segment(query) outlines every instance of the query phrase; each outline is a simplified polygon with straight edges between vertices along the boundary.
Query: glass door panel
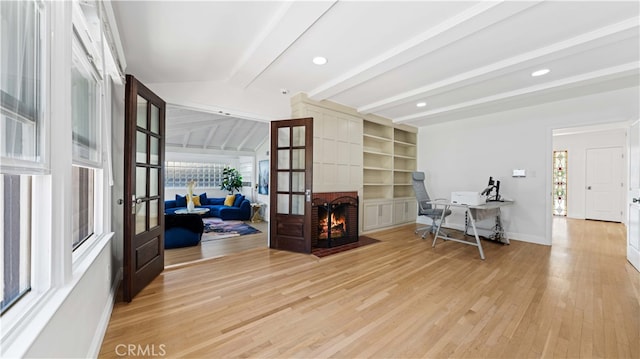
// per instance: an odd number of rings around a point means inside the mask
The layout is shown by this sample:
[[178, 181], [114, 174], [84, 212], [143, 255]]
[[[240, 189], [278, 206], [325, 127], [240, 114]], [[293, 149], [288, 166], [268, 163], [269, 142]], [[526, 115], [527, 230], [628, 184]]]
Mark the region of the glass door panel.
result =
[[149, 201], [149, 227], [150, 229], [158, 226], [159, 224], [159, 220], [158, 216], [159, 210], [159, 200], [156, 199], [154, 200]]
[[160, 151], [159, 140], [157, 137], [150, 136], [150, 164], [157, 165], [159, 164], [159, 155]]
[[288, 127], [283, 127], [278, 129], [278, 147], [289, 147], [290, 145], [290, 128]]
[[151, 122], [150, 131], [155, 134], [159, 134], [160, 118], [160, 112], [159, 108], [154, 105], [151, 105]]
[[304, 215], [305, 200], [305, 196], [296, 194], [297, 195], [292, 195], [292, 207], [291, 214], [294, 215]]
[[149, 196], [151, 197], [158, 196], [159, 194], [159, 169], [157, 168], [151, 168], [150, 171], [149, 182], [150, 180], [150, 191]]
[[285, 170], [290, 168], [290, 152], [289, 148], [284, 150], [278, 150], [278, 157], [277, 166], [278, 170]]
[[293, 172], [292, 174], [291, 172], [292, 180], [292, 188], [291, 188], [293, 192], [304, 192], [305, 190], [305, 173], [303, 172]]
[[137, 147], [136, 156], [136, 162], [141, 163], [146, 163], [147, 161], [147, 136], [144, 132], [138, 131], [137, 130], [136, 137], [136, 149]]
[[147, 169], [144, 167], [136, 167], [136, 192], [135, 194], [137, 198], [142, 198], [147, 197], [147, 187], [146, 189], [147, 181]]
[[277, 213], [282, 214], [289, 214], [289, 195], [285, 194], [278, 194], [277, 197]]
[[141, 128], [143, 129], [147, 129], [147, 100], [140, 96], [138, 96], [137, 101], [137, 108], [136, 125]]
[[147, 214], [146, 211], [146, 202], [141, 202], [143, 203], [136, 204], [135, 223], [135, 233], [138, 234], [145, 232], [147, 228], [146, 225]]
[[305, 127], [303, 126], [293, 126], [292, 129], [293, 136], [292, 146], [305, 146]]
[[303, 149], [293, 149], [292, 152], [292, 169], [304, 170], [305, 166], [305, 150]]
[[290, 184], [289, 179], [289, 173], [287, 172], [279, 172], [278, 174], [277, 189], [278, 192], [288, 192]]

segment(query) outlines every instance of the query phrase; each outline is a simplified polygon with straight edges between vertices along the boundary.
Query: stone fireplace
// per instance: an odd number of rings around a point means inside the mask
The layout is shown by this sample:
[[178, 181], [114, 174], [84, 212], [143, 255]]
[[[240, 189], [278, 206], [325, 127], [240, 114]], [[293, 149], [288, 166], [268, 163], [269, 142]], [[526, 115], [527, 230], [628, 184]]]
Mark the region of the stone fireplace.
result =
[[357, 192], [330, 192], [328, 193], [314, 193], [314, 197], [312, 201], [312, 247], [321, 247], [326, 248], [338, 246], [358, 241], [358, 201]]

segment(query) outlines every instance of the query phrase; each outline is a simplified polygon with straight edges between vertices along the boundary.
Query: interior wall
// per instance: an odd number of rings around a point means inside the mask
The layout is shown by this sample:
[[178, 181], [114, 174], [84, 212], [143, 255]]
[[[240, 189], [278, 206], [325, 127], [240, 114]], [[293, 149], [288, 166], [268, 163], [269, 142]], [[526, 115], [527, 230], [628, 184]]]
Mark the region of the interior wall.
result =
[[62, 290], [57, 292], [50, 300], [51, 304], [56, 304], [55, 309], [46, 325], [28, 350], [24, 357], [31, 358], [81, 358], [97, 356], [110, 316], [114, 300], [115, 288], [111, 286], [111, 263], [112, 259], [111, 244], [112, 235], [101, 239], [94, 249], [87, 257], [96, 259], [88, 261], [74, 271], [72, 282]]
[[[241, 156], [226, 156], [214, 155], [203, 153], [173, 152], [166, 152], [165, 157], [167, 161], [197, 162], [208, 163], [214, 162], [223, 163], [227, 163], [232, 167], [238, 169], [240, 172], [241, 163], [245, 160], [241, 160]], [[194, 194], [199, 194], [206, 192], [208, 198], [218, 198], [225, 197], [228, 193], [228, 192], [217, 187], [202, 187], [197, 184], [194, 190]], [[176, 195], [184, 196], [187, 192], [187, 188], [181, 188], [165, 187], [165, 200], [174, 200]], [[250, 199], [252, 194], [251, 187], [243, 187], [240, 192], [248, 198]]]
[[[451, 191], [480, 191], [485, 187], [489, 176], [501, 181], [501, 194], [515, 200], [515, 204], [502, 210], [508, 235], [513, 239], [542, 244], [551, 244], [550, 220], [551, 190], [550, 184], [552, 147], [551, 135], [553, 129], [582, 125], [628, 121], [638, 117], [638, 87], [621, 90], [508, 111], [449, 123], [436, 124], [419, 128], [418, 138], [418, 169], [426, 173], [426, 186], [432, 197], [450, 197]], [[448, 223], [458, 227], [464, 225], [464, 216], [457, 214], [448, 217]], [[526, 178], [516, 178], [511, 176], [513, 169], [526, 169]]]
[[[626, 146], [626, 129], [621, 128], [603, 131], [582, 133], [558, 134], [553, 136], [553, 151], [568, 150], [567, 177], [567, 218], [585, 219], [586, 193], [586, 150], [592, 148], [599, 148], [622, 147], [623, 153], [627, 153]], [[624, 205], [624, 199], [625, 191], [621, 191], [620, 205], [623, 212], [623, 218], [626, 218], [626, 209]], [[624, 165], [620, 182], [625, 184], [625, 189], [628, 169]]]
[[[260, 161], [270, 161], [270, 155], [269, 153], [270, 149], [270, 134], [269, 137], [256, 151], [256, 163], [255, 178], [254, 183], [258, 185], [259, 177], [259, 168], [258, 168]], [[259, 194], [256, 186], [253, 187], [255, 202], [262, 204], [261, 205], [260, 212], [262, 217], [265, 221], [269, 221], [269, 208], [270, 200], [271, 188], [268, 189], [268, 194]], [[271, 182], [270, 177], [270, 170], [267, 174], [268, 181], [269, 185]]]

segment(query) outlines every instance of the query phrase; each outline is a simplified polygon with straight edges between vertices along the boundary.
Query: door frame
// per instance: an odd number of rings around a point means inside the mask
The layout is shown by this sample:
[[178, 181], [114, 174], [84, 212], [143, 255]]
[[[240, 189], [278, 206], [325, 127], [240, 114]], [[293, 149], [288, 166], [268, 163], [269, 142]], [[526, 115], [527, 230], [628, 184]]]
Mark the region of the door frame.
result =
[[[614, 129], [622, 129], [626, 128], [630, 125], [631, 121], [619, 121], [608, 123], [596, 123], [573, 125], [548, 126], [546, 132], [545, 145], [546, 149], [545, 164], [545, 178], [547, 178], [545, 189], [546, 196], [545, 201], [546, 214], [545, 219], [545, 236], [548, 241], [548, 245], [553, 245], [553, 216], [552, 212], [553, 198], [553, 176], [552, 169], [553, 165], [552, 158], [554, 145], [553, 134], [555, 130], [589, 128], [600, 126], [604, 128], [592, 132], [596, 132], [606, 131]], [[623, 224], [627, 225], [627, 211], [625, 206], [623, 217]], [[623, 144], [623, 153], [628, 150], [627, 144]], [[625, 190], [628, 190], [629, 183], [626, 183]], [[623, 170], [628, 174], [628, 166]]]

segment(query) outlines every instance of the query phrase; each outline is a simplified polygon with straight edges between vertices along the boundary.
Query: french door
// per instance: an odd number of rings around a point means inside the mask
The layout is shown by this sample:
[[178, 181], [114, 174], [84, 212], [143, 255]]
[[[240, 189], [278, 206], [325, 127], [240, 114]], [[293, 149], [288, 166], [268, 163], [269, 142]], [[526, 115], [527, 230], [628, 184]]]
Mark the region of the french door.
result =
[[125, 94], [125, 140], [124, 149], [125, 153], [124, 186], [124, 253], [123, 299], [129, 302], [164, 269], [164, 168], [164, 152], [165, 102], [132, 76], [127, 74]]
[[627, 197], [628, 201], [627, 253], [627, 260], [640, 272], [640, 119], [632, 125], [629, 131], [629, 192]]
[[271, 178], [273, 191], [270, 203], [271, 212], [270, 217], [270, 248], [306, 253], [311, 253], [311, 212], [313, 153], [313, 118], [304, 118], [271, 122]]

